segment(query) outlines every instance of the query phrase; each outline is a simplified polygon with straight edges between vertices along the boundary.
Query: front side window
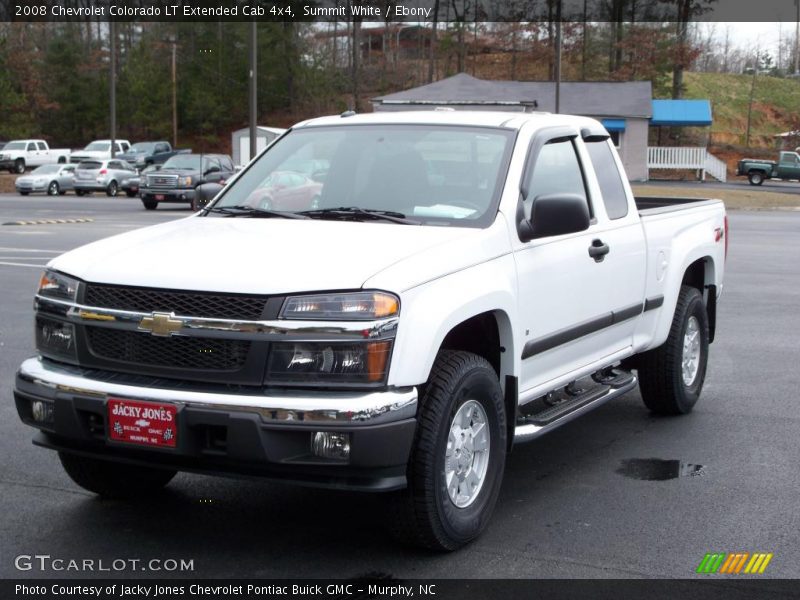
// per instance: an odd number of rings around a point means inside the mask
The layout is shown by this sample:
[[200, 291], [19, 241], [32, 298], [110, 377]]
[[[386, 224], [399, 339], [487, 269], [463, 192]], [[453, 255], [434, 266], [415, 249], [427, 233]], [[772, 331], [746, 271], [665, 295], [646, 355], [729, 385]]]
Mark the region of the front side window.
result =
[[527, 194], [523, 204], [526, 218], [530, 219], [533, 205], [537, 197], [548, 195], [575, 194], [586, 200], [587, 196], [582, 170], [571, 139], [544, 144], [536, 157], [533, 168], [529, 170], [525, 187]]
[[44, 142], [37, 142], [38, 149], [41, 151], [46, 151], [47, 149], [47, 148]]
[[28, 152], [32, 152], [36, 151], [36, 145], [32, 142], [28, 144], [27, 149]]
[[[451, 225], [482, 227], [493, 221], [514, 138], [514, 131], [496, 128], [430, 125], [355, 125], [309, 127], [294, 130], [276, 142], [240, 176], [236, 183], [220, 195], [214, 207], [239, 206], [284, 206], [295, 212], [343, 207], [398, 213], [426, 225]], [[288, 199], [282, 200], [276, 186], [287, 185], [303, 191]]]

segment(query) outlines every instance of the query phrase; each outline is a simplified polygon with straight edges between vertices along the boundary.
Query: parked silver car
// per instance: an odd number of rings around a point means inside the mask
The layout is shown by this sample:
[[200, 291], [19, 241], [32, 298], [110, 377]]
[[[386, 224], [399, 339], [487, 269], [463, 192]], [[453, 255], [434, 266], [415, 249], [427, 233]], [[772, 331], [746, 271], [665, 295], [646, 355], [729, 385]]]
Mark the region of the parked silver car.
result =
[[15, 184], [16, 192], [24, 196], [33, 193], [41, 192], [50, 195], [64, 195], [69, 190], [74, 189], [74, 179], [76, 164], [49, 164], [40, 166], [28, 174], [17, 177]]
[[81, 162], [76, 169], [74, 185], [76, 194], [80, 196], [95, 191], [105, 191], [107, 195], [112, 197], [117, 196], [123, 182], [137, 175], [134, 167], [125, 161], [116, 159], [108, 160], [89, 160]]

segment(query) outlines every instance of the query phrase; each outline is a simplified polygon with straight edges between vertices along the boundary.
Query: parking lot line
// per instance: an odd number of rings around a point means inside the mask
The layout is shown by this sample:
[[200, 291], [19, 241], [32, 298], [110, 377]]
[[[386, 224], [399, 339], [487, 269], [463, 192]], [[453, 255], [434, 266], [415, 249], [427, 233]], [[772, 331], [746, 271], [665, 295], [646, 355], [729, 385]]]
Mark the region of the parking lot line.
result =
[[23, 267], [36, 268], [40, 269], [44, 267], [46, 263], [38, 264], [27, 264], [23, 263], [5, 262], [0, 261], [0, 266], [6, 266]]

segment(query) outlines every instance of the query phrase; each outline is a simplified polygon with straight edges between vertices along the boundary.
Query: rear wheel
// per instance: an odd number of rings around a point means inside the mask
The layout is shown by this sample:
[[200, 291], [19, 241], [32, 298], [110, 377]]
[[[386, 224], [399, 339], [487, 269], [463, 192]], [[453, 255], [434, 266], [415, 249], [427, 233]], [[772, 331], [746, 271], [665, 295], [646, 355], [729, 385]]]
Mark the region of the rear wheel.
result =
[[157, 202], [153, 201], [143, 201], [143, 205], [146, 210], [155, 210], [157, 207]]
[[60, 194], [59, 193], [59, 187], [57, 182], [56, 181], [52, 181], [49, 185], [48, 187], [47, 194], [52, 196]]
[[77, 196], [84, 196], [86, 192], [84, 191], [86, 190], [76, 189], [75, 192]]
[[691, 411], [699, 398], [705, 378], [709, 345], [708, 317], [702, 295], [698, 289], [684, 285], [681, 289], [668, 338], [664, 344], [639, 356], [637, 364], [641, 394], [645, 405], [654, 413], [668, 415], [686, 414]]
[[759, 171], [751, 171], [748, 175], [748, 179], [751, 185], [761, 186], [763, 182], [764, 178], [764, 174]]
[[108, 185], [106, 189], [106, 192], [109, 197], [116, 197], [118, 193], [119, 190], [118, 185], [116, 181], [112, 180]]
[[90, 458], [63, 452], [59, 452], [59, 457], [65, 471], [74, 482], [85, 489], [104, 497], [113, 498], [131, 498], [144, 496], [158, 491], [168, 484], [176, 474], [176, 470], [151, 468]]
[[394, 496], [393, 532], [402, 541], [437, 550], [451, 551], [463, 546], [477, 537], [488, 524], [499, 493], [505, 463], [506, 441], [506, 418], [503, 399], [497, 375], [486, 359], [470, 353], [458, 351], [440, 351], [421, 400], [417, 429], [407, 472], [408, 487]]

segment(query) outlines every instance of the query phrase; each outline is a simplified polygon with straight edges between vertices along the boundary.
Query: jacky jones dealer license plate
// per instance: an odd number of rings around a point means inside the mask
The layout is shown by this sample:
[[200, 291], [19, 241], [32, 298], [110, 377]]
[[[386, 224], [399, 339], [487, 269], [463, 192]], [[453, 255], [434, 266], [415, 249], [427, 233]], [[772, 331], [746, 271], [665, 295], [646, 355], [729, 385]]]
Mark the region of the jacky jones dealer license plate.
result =
[[177, 410], [176, 405], [120, 399], [109, 399], [107, 403], [108, 417], [108, 436], [110, 440], [149, 446], [175, 448], [177, 441]]

